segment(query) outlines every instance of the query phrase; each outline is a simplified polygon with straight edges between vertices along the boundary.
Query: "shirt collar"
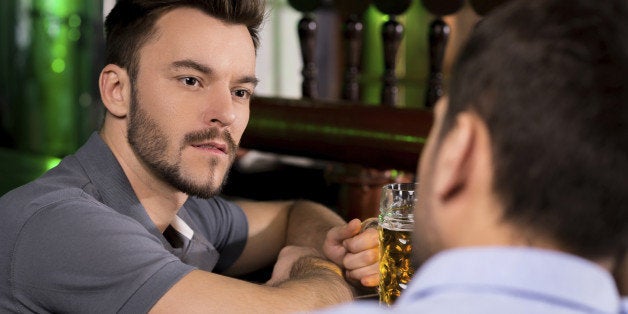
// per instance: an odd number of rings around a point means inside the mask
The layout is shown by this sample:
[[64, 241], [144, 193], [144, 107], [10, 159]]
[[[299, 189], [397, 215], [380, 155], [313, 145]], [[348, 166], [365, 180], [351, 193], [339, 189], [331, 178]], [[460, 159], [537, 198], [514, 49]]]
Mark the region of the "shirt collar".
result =
[[98, 134], [94, 132], [83, 147], [77, 151], [76, 156], [90, 180], [98, 192], [103, 203], [119, 213], [131, 217], [140, 223], [153, 235], [160, 239], [165, 248], [188, 264], [207, 271], [212, 271], [219, 258], [218, 253], [211, 243], [198, 233], [194, 232], [195, 225], [187, 223], [192, 221], [187, 212], [184, 204], [171, 224], [174, 230], [186, 238], [189, 244], [182, 248], [174, 248], [149, 217], [145, 209], [138, 199], [120, 165], [110, 149]]
[[168, 242], [164, 237], [150, 218], [135, 194], [134, 191], [123, 170], [107, 144], [103, 141], [98, 133], [94, 132], [89, 138], [87, 142], [77, 151], [76, 156], [81, 165], [85, 170], [86, 174], [99, 192], [103, 203], [121, 214], [128, 216], [134, 219], [144, 226], [150, 233], [158, 237], [166, 247], [170, 246]]
[[553, 251], [529, 248], [503, 247], [489, 247], [485, 248], [468, 248], [445, 251], [431, 258], [415, 275], [408, 290], [401, 296], [399, 304], [411, 302], [438, 289], [454, 286], [489, 287], [498, 290], [518, 291], [520, 295], [540, 295], [562, 303], [604, 312], [618, 312], [620, 304], [619, 295], [611, 275], [601, 267], [587, 260], [575, 256]]

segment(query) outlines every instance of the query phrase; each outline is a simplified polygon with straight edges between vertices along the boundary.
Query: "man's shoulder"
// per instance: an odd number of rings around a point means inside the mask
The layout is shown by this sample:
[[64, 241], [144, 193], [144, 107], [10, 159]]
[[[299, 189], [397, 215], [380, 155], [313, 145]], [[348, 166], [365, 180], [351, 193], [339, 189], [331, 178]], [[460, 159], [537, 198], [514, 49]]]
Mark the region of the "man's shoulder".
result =
[[57, 167], [50, 170], [39, 178], [15, 189], [8, 192], [0, 198], [0, 213], [3, 217], [28, 216], [41, 209], [59, 202], [97, 202], [92, 194], [93, 194], [89, 179], [83, 175], [81, 171], [72, 166], [75, 162], [72, 157], [66, 157]]
[[[98, 193], [73, 154], [64, 158], [59, 165], [47, 172], [37, 179], [4, 194], [0, 199], [0, 227], [3, 231], [5, 242], [15, 241], [20, 231], [30, 221], [37, 216], [63, 217], [67, 221], [75, 218], [80, 219], [76, 214], [81, 212], [72, 209], [80, 209], [87, 214], [91, 210], [108, 210], [106, 205], [102, 204], [98, 199]], [[60, 220], [51, 220], [50, 224], [54, 223]]]
[[[10, 286], [0, 287], [0, 298], [19, 296], [25, 304], [47, 300], [45, 305], [56, 304], [63, 307], [72, 302], [74, 306], [83, 306], [81, 313], [90, 308], [94, 311], [121, 307], [128, 302], [134, 306], [144, 306], [141, 300], [147, 298], [154, 301], [186, 273], [190, 270], [191, 266], [185, 265], [166, 249], [160, 239], [148, 231], [138, 221], [115, 210], [76, 186], [51, 190], [32, 198], [8, 210], [2, 207], [2, 215], [11, 215], [11, 220], [5, 219], [0, 220], [0, 273], [0, 282], [9, 282]], [[18, 197], [22, 192], [18, 189], [8, 197]], [[85, 297], [85, 291], [89, 291], [90, 297]], [[146, 312], [143, 307], [139, 312]]]
[[79, 211], [73, 210], [80, 208], [86, 213], [91, 209], [100, 210], [109, 210], [106, 206], [79, 187], [67, 186], [53, 188], [49, 186], [42, 185], [41, 182], [35, 181], [11, 191], [0, 198], [0, 214], [3, 218], [0, 225], [7, 233], [16, 234], [29, 220], [38, 215], [53, 215], [59, 217], [67, 216], [72, 219]]

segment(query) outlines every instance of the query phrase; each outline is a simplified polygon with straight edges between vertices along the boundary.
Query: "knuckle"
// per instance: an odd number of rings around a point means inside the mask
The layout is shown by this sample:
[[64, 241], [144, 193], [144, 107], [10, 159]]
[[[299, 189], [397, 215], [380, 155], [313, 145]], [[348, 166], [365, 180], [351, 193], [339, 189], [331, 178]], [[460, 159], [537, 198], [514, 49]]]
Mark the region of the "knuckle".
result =
[[368, 262], [370, 263], [374, 263], [378, 261], [379, 259], [379, 253], [377, 249], [371, 249], [366, 252], [366, 257]]

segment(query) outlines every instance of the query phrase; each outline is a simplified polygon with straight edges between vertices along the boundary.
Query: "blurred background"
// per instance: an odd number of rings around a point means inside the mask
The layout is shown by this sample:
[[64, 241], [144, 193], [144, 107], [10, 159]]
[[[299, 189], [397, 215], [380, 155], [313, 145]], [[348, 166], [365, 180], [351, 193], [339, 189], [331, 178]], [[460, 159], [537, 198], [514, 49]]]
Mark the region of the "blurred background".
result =
[[[224, 190], [225, 195], [258, 199], [307, 198], [325, 203], [350, 218], [373, 215], [372, 209], [359, 209], [377, 203], [379, 186], [386, 182], [416, 180], [413, 175], [420, 149], [431, 123], [430, 104], [441, 95], [456, 51], [480, 17], [501, 1], [339, 0], [269, 0], [268, 18], [263, 27], [258, 57], [257, 74], [261, 81], [251, 108], [251, 123], [243, 139], [241, 152]], [[61, 158], [74, 152], [100, 126], [103, 111], [96, 82], [104, 60], [103, 20], [116, 0], [2, 0], [0, 4], [0, 195], [35, 178], [58, 163]]]

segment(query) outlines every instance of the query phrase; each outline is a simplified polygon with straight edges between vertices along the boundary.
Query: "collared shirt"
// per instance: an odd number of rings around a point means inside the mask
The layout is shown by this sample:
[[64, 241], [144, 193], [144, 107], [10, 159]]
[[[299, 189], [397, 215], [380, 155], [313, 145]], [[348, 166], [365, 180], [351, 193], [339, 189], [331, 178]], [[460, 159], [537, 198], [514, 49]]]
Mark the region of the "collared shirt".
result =
[[484, 248], [467, 248], [445, 251], [431, 258], [415, 275], [406, 291], [404, 291], [394, 306], [387, 308], [374, 303], [356, 303], [332, 309], [327, 313], [506, 313], [510, 314], [523, 313], [623, 313], [620, 297], [610, 274], [598, 265], [578, 257], [558, 252], [531, 248], [507, 247], [488, 247]]
[[195, 268], [218, 272], [227, 268], [240, 256], [246, 242], [248, 227], [244, 212], [234, 204], [219, 197], [206, 200], [190, 197], [179, 211], [168, 232], [162, 234], [152, 221], [136, 196], [122, 169], [110, 150], [97, 133], [93, 134], [85, 145], [74, 154], [67, 157], [56, 167], [38, 179], [6, 194], [0, 200], [0, 312], [23, 312], [134, 313], [147, 312], [170, 287]]

